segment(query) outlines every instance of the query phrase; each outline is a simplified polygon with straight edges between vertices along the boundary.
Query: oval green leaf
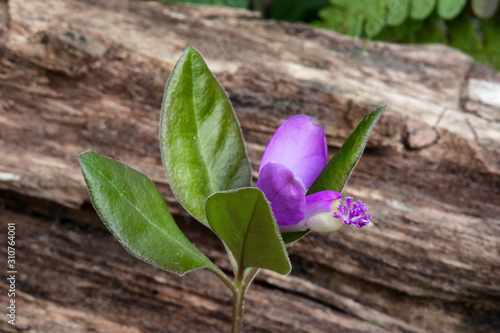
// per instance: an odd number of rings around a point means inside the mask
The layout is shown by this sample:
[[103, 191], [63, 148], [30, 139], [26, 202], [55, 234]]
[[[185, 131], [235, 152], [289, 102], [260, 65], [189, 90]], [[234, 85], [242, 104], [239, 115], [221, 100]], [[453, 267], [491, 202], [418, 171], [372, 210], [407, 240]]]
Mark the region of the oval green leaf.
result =
[[368, 139], [371, 132], [384, 110], [385, 106], [381, 106], [364, 118], [344, 143], [337, 154], [332, 158], [318, 178], [309, 189], [307, 195], [326, 190], [336, 191], [342, 193], [343, 190], [352, 172], [362, 155]]
[[79, 155], [79, 160], [90, 195], [94, 207], [107, 227], [129, 253], [142, 260], [163, 269], [182, 275], [189, 271], [204, 267], [216, 270], [217, 268], [207, 257], [194, 247], [176, 225], [161, 195], [152, 181], [143, 174], [118, 161], [103, 156], [94, 152], [86, 152]]
[[492, 18], [495, 13], [498, 7], [500, 0], [472, 0], [472, 9], [475, 15], [480, 18], [483, 19], [487, 19]]
[[397, 26], [403, 23], [406, 19], [408, 17], [410, 5], [410, 0], [389, 0], [387, 7], [387, 26]]
[[249, 267], [256, 267], [269, 269], [281, 274], [288, 274], [292, 268], [276, 222], [269, 203], [262, 192], [256, 188], [244, 188], [232, 191], [215, 193], [207, 199], [205, 207], [207, 219], [212, 229], [226, 245], [230, 250], [238, 265], [239, 270], [243, 271]]
[[173, 193], [188, 212], [207, 226], [204, 210], [204, 204], [208, 196], [216, 192], [251, 186], [251, 168], [244, 145], [241, 129], [225, 91], [210, 71], [199, 52], [190, 46], [184, 53], [175, 67], [167, 83], [163, 100], [160, 130], [160, 145], [163, 163]]
[[455, 18], [462, 10], [467, 2], [467, 0], [439, 0], [437, 8], [438, 15], [442, 18], [446, 20], [450, 20]]
[[371, 38], [375, 36], [386, 26], [387, 20], [387, 11], [385, 1], [381, 1], [383, 2], [378, 2], [370, 7], [370, 10], [365, 13], [365, 33], [368, 38]]
[[419, 20], [423, 20], [427, 18], [432, 12], [434, 9], [436, 5], [437, 0], [412, 0], [411, 3], [410, 12], [410, 16], [412, 19]]

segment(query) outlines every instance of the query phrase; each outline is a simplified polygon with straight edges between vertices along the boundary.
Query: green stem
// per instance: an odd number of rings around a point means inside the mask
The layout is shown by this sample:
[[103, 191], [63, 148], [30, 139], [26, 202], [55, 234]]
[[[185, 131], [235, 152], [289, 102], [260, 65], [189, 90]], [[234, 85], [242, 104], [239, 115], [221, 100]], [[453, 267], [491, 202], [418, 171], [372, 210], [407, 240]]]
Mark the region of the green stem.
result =
[[255, 267], [251, 267], [247, 272], [247, 273], [244, 278], [243, 283], [245, 286], [245, 293], [246, 291], [246, 290], [250, 285], [253, 281], [253, 280], [260, 271], [260, 268]]
[[233, 291], [232, 328], [231, 333], [240, 333], [243, 325], [244, 306], [244, 297], [247, 291], [253, 280], [260, 270], [259, 268], [249, 268], [244, 274], [240, 269], [237, 273], [235, 283], [235, 287], [236, 287]]
[[217, 277], [233, 291], [233, 294], [237, 289], [237, 287], [233, 281], [221, 270], [216, 266], [208, 268], [217, 276]]
[[233, 298], [232, 321], [232, 327], [231, 332], [234, 333], [240, 333], [243, 325], [243, 317], [244, 311], [243, 307], [244, 291], [240, 288], [241, 286], [240, 285], [238, 289], [233, 292]]
[[240, 333], [243, 326], [243, 321], [244, 309], [243, 305], [246, 292], [253, 281], [256, 275], [260, 272], [260, 268], [253, 267], [245, 270], [239, 269], [238, 265], [232, 256], [230, 251], [228, 251], [235, 275], [235, 279], [234, 282], [221, 270], [215, 265], [209, 268], [218, 278], [232, 290], [233, 294], [232, 321], [232, 333]]

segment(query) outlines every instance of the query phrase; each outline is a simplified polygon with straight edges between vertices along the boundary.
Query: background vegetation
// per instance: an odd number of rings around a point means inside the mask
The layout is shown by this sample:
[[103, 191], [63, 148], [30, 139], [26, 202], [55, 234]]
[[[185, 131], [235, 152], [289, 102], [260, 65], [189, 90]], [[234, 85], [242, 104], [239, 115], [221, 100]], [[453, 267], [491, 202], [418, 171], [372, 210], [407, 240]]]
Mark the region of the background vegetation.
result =
[[500, 19], [499, 0], [275, 0], [271, 1], [259, 0], [159, 0], [165, 2], [185, 2], [201, 4], [214, 4], [242, 8], [248, 8], [261, 11], [266, 18], [289, 21], [300, 21], [345, 34], [370, 40], [378, 40], [409, 44], [422, 43], [443, 43], [459, 49], [469, 54], [477, 61], [500, 70]]

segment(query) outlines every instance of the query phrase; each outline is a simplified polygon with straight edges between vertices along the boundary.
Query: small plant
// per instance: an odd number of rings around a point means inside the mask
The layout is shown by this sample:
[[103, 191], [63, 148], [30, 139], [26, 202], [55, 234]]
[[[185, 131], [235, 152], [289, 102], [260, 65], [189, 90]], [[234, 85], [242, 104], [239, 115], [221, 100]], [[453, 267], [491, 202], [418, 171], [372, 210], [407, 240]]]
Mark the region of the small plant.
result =
[[183, 207], [197, 220], [217, 235], [224, 245], [233, 269], [233, 277], [229, 276], [213, 263], [189, 241], [177, 226], [157, 188], [147, 176], [122, 163], [94, 152], [81, 153], [79, 159], [93, 205], [104, 223], [118, 240], [131, 254], [144, 261], [165, 270], [181, 275], [196, 269], [205, 268], [213, 272], [233, 293], [232, 332], [240, 332], [243, 321], [243, 301], [245, 293], [260, 269], [267, 269], [286, 275], [291, 269], [286, 247], [312, 230], [322, 232], [335, 231], [344, 224], [353, 224], [358, 227], [367, 225], [371, 217], [364, 204], [347, 197], [342, 205], [341, 193], [352, 171], [362, 154], [369, 135], [381, 115], [384, 107], [380, 107], [365, 118], [345, 142], [339, 152], [327, 164], [327, 149], [324, 129], [308, 116], [298, 115], [284, 122], [275, 133], [263, 155], [256, 188], [251, 186], [251, 167], [246, 152], [241, 129], [225, 91], [210, 71], [198, 51], [190, 47], [184, 53], [173, 70], [166, 86], [162, 108], [160, 128], [160, 146], [163, 163], [172, 191]]

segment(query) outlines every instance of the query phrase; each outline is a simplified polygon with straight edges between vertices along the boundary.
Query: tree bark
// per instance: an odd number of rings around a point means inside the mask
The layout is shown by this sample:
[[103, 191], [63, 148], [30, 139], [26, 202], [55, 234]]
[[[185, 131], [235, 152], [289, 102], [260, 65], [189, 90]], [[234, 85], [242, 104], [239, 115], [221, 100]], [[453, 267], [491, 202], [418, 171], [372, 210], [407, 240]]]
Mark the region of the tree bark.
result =
[[[16, 332], [229, 332], [232, 300], [228, 289], [205, 269], [179, 277], [132, 258], [102, 225], [92, 208], [77, 161], [77, 154], [90, 149], [127, 163], [153, 179], [181, 227], [193, 243], [226, 271], [230, 270], [219, 241], [202, 226], [188, 217], [173, 197], [162, 169], [158, 140], [159, 114], [164, 85], [174, 64], [188, 45], [198, 48], [229, 95], [240, 121], [256, 179], [260, 157], [272, 134], [282, 121], [296, 114], [308, 114], [325, 127], [331, 157], [363, 117], [382, 103], [388, 105], [344, 193], [365, 201], [373, 217], [372, 227], [360, 229], [345, 227], [333, 234], [310, 234], [289, 249], [294, 271], [287, 277], [265, 271], [259, 275], [246, 297], [244, 331], [255, 332], [491, 332], [500, 330], [500, 73], [477, 64], [461, 52], [439, 45], [411, 46], [372, 42], [366, 42], [304, 25], [262, 20], [253, 12], [217, 7], [166, 4], [128, 0], [0, 0], [0, 226], [3, 235], [9, 221], [16, 224], [18, 318], [14, 328], [2, 315], [0, 331]], [[0, 304], [9, 302], [5, 268], [2, 272]], [[0, 252], [3, 260], [8, 256], [4, 237]]]

